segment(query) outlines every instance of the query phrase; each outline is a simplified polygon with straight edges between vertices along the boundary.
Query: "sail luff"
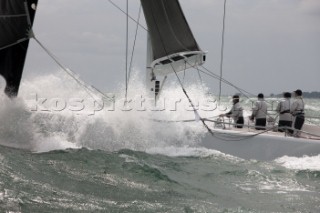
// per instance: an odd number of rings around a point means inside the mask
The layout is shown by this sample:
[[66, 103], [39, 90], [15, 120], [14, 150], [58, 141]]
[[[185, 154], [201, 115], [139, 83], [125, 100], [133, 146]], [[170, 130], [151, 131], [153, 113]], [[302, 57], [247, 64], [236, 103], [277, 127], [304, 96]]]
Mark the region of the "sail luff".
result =
[[1, 0], [0, 5], [0, 47], [8, 47], [0, 50], [0, 73], [4, 78], [6, 82], [6, 86], [5, 91], [6, 95], [10, 97], [15, 97], [18, 93], [23, 70], [28, 47], [29, 43], [29, 32], [32, 28], [32, 26], [35, 14], [35, 10], [38, 0]]

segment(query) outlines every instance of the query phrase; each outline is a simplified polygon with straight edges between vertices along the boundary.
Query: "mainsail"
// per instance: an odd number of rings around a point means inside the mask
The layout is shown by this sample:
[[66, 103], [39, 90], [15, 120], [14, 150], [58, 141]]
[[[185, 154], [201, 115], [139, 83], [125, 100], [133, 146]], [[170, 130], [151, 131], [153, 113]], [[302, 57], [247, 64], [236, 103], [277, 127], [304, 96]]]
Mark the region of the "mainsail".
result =
[[200, 65], [205, 61], [205, 54], [199, 47], [190, 29], [178, 0], [141, 0], [144, 13], [148, 28], [148, 32], [151, 40], [153, 57], [153, 62], [147, 66], [152, 67], [154, 75], [165, 75], [169, 73], [181, 71], [193, 66]]
[[4, 77], [6, 81], [6, 85], [5, 92], [9, 97], [13, 97], [17, 96], [21, 79], [26, 56], [27, 51], [29, 43], [29, 39], [31, 31], [36, 9], [36, 7], [38, 0], [1, 0], [0, 3], [0, 74]]

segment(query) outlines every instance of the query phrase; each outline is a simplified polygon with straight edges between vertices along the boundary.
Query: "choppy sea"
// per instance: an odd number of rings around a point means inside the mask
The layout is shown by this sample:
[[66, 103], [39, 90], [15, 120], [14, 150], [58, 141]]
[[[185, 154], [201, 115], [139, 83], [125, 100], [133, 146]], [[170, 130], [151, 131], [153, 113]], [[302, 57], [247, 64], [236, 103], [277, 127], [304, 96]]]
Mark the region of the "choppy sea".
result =
[[[115, 103], [104, 103], [104, 99], [98, 100], [99, 96], [90, 96], [82, 89], [64, 83], [69, 80], [56, 75], [38, 77], [22, 83], [19, 98], [15, 100], [9, 100], [1, 95], [0, 118], [0, 212], [24, 213], [67, 212], [234, 212], [320, 212], [320, 156], [306, 156], [299, 158], [285, 156], [270, 162], [262, 162], [254, 160], [245, 160], [216, 151], [197, 146], [206, 130], [199, 122], [180, 123], [163, 121], [181, 120], [193, 118], [193, 113], [189, 106], [183, 106], [183, 95], [180, 90], [172, 89], [162, 95], [167, 98], [162, 106], [151, 106], [140, 96], [135, 96], [127, 106], [121, 105], [122, 101], [119, 97]], [[211, 100], [197, 104], [201, 116], [206, 117], [217, 115], [217, 111], [222, 110], [220, 106], [208, 110], [215, 101]], [[306, 99], [307, 114], [314, 117], [319, 116], [319, 100]], [[201, 92], [192, 84], [188, 89], [192, 97], [201, 98]], [[224, 97], [224, 106], [229, 105], [229, 97]], [[134, 89], [135, 94], [143, 90], [139, 87]], [[311, 122], [319, 125], [315, 119]]]

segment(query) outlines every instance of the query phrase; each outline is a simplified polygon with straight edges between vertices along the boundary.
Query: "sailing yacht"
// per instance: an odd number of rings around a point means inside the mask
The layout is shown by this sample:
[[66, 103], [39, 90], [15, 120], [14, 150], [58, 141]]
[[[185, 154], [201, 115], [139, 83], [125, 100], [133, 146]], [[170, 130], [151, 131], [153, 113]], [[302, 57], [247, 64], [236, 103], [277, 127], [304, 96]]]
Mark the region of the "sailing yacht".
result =
[[[178, 0], [140, 0], [148, 28], [146, 76], [146, 86], [149, 94], [156, 101], [161, 96], [161, 92], [165, 89], [165, 82], [168, 75], [172, 75], [176, 76], [180, 87], [193, 109], [195, 116], [194, 122], [199, 119], [199, 125], [203, 125], [207, 132], [200, 140], [199, 146], [216, 150], [242, 158], [269, 161], [286, 155], [299, 157], [305, 155], [320, 155], [320, 128], [316, 126], [310, 126], [306, 125], [302, 132], [303, 138], [297, 138], [291, 137], [283, 133], [273, 132], [274, 125], [264, 131], [255, 131], [249, 125], [242, 129], [235, 129], [231, 126], [227, 128], [219, 128], [214, 124], [222, 122], [202, 117], [179, 78], [178, 73], [188, 69], [201, 67], [206, 62], [206, 52], [202, 51], [197, 42], [192, 32]], [[0, 5], [0, 73], [4, 78], [6, 82], [5, 93], [10, 97], [14, 97], [18, 94], [24, 63], [29, 42], [29, 39], [34, 37], [32, 30], [32, 26], [36, 10], [37, 0], [1, 0]], [[72, 76], [72, 72], [64, 68], [58, 63], [68, 74]], [[184, 121], [176, 121], [183, 125]], [[77, 82], [84, 84], [77, 79]], [[163, 125], [167, 125], [164, 121]]]
[[[195, 68], [202, 65], [206, 60], [205, 54], [198, 45], [191, 31], [178, 0], [141, 0], [142, 5], [148, 28], [147, 74], [147, 87], [156, 99], [161, 93], [162, 85], [166, 79], [166, 75], [174, 74], [179, 78], [177, 73], [190, 68]], [[209, 131], [202, 139], [199, 145], [208, 148], [213, 149], [242, 158], [269, 161], [286, 155], [300, 157], [304, 155], [320, 155], [320, 135], [320, 128], [316, 126], [309, 126], [307, 124], [302, 132], [303, 138], [298, 138], [290, 137], [284, 133], [273, 132], [274, 126], [264, 131], [254, 131], [252, 127], [248, 126], [240, 130], [232, 127], [219, 129], [212, 128], [213, 125], [208, 124], [209, 119], [201, 118], [194, 107], [195, 116], [201, 119], [203, 126]], [[191, 106], [194, 106], [182, 84], [179, 84], [190, 102]], [[210, 120], [214, 123], [218, 122]]]

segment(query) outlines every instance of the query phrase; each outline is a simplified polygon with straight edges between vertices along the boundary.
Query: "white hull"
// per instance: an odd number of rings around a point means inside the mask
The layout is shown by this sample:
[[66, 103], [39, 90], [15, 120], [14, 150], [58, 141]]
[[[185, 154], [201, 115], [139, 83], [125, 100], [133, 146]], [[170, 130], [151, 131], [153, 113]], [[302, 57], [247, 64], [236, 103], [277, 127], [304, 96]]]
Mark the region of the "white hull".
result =
[[[256, 134], [260, 132], [249, 132], [245, 129], [241, 130], [214, 130], [214, 137], [209, 132], [202, 138], [201, 146], [211, 149], [217, 150], [222, 152], [228, 154], [245, 159], [253, 159], [263, 161], [270, 161], [283, 156], [293, 156], [297, 157], [308, 156], [315, 156], [320, 154], [320, 138], [316, 137], [311, 137], [314, 139], [304, 138], [297, 138], [286, 136], [282, 133], [268, 132], [257, 135]], [[315, 131], [319, 130], [319, 127], [315, 127]]]

